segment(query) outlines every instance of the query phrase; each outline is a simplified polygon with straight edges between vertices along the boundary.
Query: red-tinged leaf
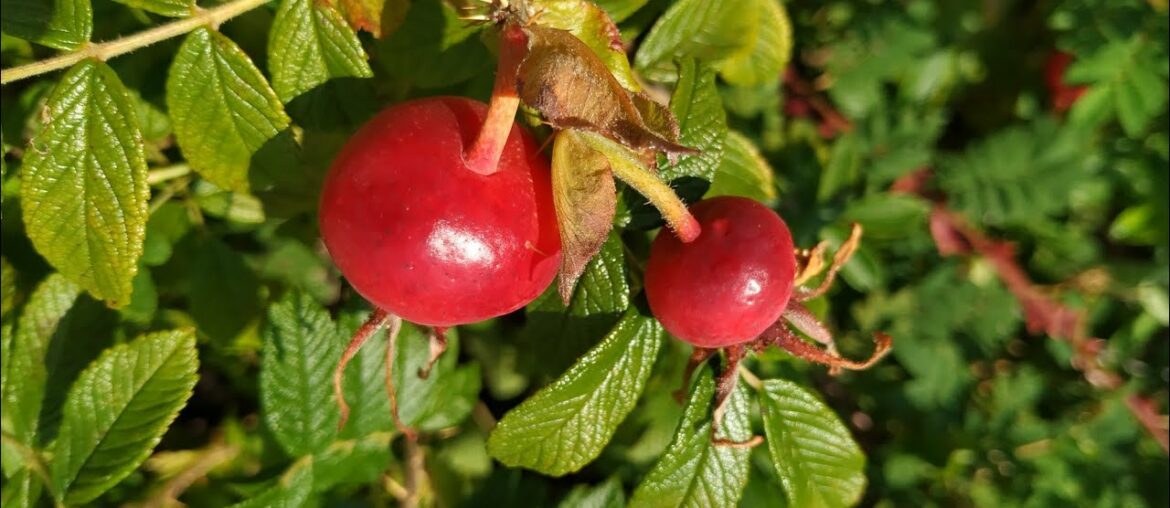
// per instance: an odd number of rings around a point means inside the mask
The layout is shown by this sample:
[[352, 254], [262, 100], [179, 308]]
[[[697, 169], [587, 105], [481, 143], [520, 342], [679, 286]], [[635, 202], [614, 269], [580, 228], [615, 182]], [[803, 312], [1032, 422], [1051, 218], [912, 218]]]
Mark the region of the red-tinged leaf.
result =
[[591, 258], [598, 253], [612, 226], [616, 203], [616, 190], [609, 160], [601, 153], [589, 147], [578, 132], [566, 129], [557, 135], [554, 143], [552, 158], [552, 184], [553, 196], [561, 234], [563, 254], [558, 283], [558, 291], [567, 306], [572, 295], [574, 286]]
[[372, 33], [375, 37], [380, 38], [395, 31], [402, 23], [410, 6], [410, 0], [326, 0], [340, 10], [350, 25], [354, 28]]
[[540, 111], [547, 123], [558, 129], [579, 129], [599, 133], [637, 151], [650, 150], [671, 153], [695, 153], [692, 149], [682, 146], [658, 133], [647, 126], [633, 100], [608, 69], [586, 45], [567, 31], [537, 26], [529, 26], [524, 29], [529, 38], [529, 54], [520, 67], [517, 85], [522, 101]]
[[569, 31], [591, 49], [624, 88], [632, 92], [637, 92], [642, 88], [633, 76], [618, 27], [604, 10], [592, 2], [585, 0], [534, 0], [528, 3], [529, 9], [533, 11], [534, 22], [542, 26]]

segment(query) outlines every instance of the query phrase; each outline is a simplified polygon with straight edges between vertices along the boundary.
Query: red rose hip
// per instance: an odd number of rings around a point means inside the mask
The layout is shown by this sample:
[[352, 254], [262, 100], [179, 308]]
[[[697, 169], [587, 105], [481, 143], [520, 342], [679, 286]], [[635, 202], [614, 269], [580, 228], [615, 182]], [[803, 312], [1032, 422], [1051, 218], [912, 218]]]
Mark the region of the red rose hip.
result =
[[671, 334], [693, 345], [705, 348], [718, 348], [753, 340], [780, 318], [792, 295], [796, 265], [792, 238], [787, 226], [778, 215], [764, 205], [747, 198], [726, 196], [707, 199], [692, 206], [691, 211], [700, 224], [702, 233], [692, 243], [683, 243], [674, 235], [664, 231], [658, 235], [652, 246], [645, 277], [646, 292], [652, 312]]
[[362, 127], [341, 151], [325, 180], [319, 216], [322, 238], [335, 263], [356, 290], [376, 306], [413, 323], [443, 327], [479, 321], [511, 312], [529, 303], [551, 283], [560, 262], [561, 249], [551, 194], [548, 163], [529, 134], [513, 123], [494, 173], [487, 176], [468, 169], [464, 155], [484, 125], [487, 107], [478, 101], [454, 97], [438, 97], [407, 102], [388, 108]]

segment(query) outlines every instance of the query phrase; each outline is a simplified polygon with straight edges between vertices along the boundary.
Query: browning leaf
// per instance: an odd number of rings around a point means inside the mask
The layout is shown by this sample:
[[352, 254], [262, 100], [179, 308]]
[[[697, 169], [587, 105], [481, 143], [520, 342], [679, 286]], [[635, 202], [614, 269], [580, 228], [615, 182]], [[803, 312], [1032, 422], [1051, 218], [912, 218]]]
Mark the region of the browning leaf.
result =
[[619, 29], [604, 9], [587, 0], [531, 0], [528, 4], [534, 23], [546, 27], [569, 31], [591, 49], [623, 87], [632, 92], [638, 92], [641, 87], [632, 74]]
[[564, 130], [555, 136], [552, 158], [552, 186], [554, 203], [558, 219], [563, 251], [561, 268], [558, 281], [558, 291], [567, 306], [575, 285], [589, 261], [599, 251], [611, 228], [616, 208], [616, 190], [609, 160], [604, 155], [588, 146], [575, 130]]
[[395, 31], [402, 23], [410, 6], [410, 0], [327, 0], [327, 2], [340, 10], [350, 25], [355, 29], [370, 32], [378, 39]]
[[597, 132], [637, 151], [650, 150], [671, 153], [697, 153], [692, 149], [679, 145], [647, 126], [630, 95], [613, 76], [608, 69], [586, 45], [567, 31], [537, 26], [529, 26], [524, 29], [529, 38], [529, 54], [521, 65], [517, 85], [521, 99], [528, 105], [537, 109], [551, 126], [558, 129], [572, 128]]

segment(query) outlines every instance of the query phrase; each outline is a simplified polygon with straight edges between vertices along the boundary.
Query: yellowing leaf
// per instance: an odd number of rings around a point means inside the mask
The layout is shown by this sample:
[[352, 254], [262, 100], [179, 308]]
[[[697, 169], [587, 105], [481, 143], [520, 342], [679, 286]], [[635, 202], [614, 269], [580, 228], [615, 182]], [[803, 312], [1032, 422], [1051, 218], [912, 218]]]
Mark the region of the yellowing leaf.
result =
[[746, 47], [722, 61], [719, 65], [720, 74], [729, 83], [740, 86], [755, 86], [777, 81], [791, 57], [793, 42], [791, 25], [787, 13], [778, 0], [751, 0], [742, 9], [754, 8], [758, 15], [758, 23], [753, 44]]
[[575, 130], [566, 130], [558, 134], [554, 143], [552, 158], [552, 189], [562, 242], [563, 255], [558, 282], [558, 290], [566, 306], [572, 296], [574, 287], [589, 260], [598, 253], [612, 226], [616, 203], [616, 189], [609, 161], [605, 156], [589, 147]]
[[402, 23], [411, 4], [410, 0], [327, 0], [330, 4], [335, 5], [341, 12], [350, 25], [354, 28], [372, 33], [375, 37], [380, 38], [395, 31]]
[[36, 248], [54, 268], [98, 298], [113, 306], [122, 306], [130, 300], [133, 280], [143, 248], [149, 194], [143, 141], [133, 103], [118, 77], [107, 65], [96, 60], [85, 60], [75, 65], [54, 89], [45, 103], [47, 121], [42, 131], [33, 141], [25, 162], [21, 204], [29, 237]]

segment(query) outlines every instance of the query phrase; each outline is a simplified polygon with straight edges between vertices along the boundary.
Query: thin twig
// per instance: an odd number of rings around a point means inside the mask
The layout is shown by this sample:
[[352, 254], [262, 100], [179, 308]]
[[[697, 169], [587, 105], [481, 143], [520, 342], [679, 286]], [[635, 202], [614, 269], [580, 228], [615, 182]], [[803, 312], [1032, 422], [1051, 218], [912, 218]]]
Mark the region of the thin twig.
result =
[[406, 456], [404, 486], [407, 495], [402, 501], [400, 507], [405, 508], [418, 508], [420, 499], [420, 490], [422, 483], [426, 481], [424, 453], [417, 440], [409, 437], [404, 440]]
[[109, 42], [88, 44], [76, 51], [48, 59], [11, 68], [0, 71], [0, 84], [7, 84], [20, 80], [72, 66], [76, 63], [89, 58], [94, 58], [104, 61], [189, 32], [203, 26], [217, 26], [234, 17], [267, 3], [270, 0], [237, 0], [211, 9], [196, 11], [192, 16]]

